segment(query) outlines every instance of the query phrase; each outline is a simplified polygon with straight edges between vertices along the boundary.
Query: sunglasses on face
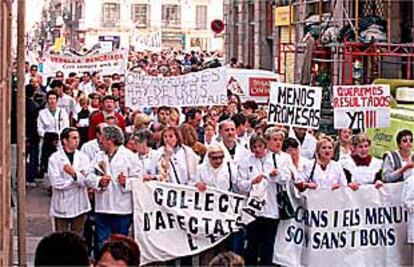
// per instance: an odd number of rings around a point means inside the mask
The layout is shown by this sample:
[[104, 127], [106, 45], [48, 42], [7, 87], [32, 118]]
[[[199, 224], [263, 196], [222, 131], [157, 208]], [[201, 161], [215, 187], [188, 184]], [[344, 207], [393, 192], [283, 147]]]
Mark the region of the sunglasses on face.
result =
[[224, 155], [220, 155], [218, 156], [210, 156], [208, 157], [212, 160], [222, 160], [224, 157]]

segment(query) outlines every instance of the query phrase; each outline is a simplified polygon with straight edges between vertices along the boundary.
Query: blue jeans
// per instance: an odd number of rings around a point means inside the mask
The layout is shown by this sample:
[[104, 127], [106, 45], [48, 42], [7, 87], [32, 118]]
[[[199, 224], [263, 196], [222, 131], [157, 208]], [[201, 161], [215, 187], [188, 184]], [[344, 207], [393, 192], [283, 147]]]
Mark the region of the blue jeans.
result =
[[[98, 249], [96, 252], [102, 249], [104, 242], [108, 239], [110, 235], [116, 233], [121, 234], [127, 236], [130, 227], [132, 223], [132, 214], [122, 215], [109, 214], [101, 213], [95, 213], [95, 223], [96, 237]], [[94, 254], [97, 255], [97, 253]]]

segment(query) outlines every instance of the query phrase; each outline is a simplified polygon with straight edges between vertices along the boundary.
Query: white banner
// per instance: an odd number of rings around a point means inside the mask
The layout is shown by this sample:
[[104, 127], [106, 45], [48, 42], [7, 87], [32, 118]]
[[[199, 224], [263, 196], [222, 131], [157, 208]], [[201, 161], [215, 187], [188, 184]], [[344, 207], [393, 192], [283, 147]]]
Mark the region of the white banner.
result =
[[151, 32], [147, 34], [140, 33], [138, 32], [134, 32], [131, 37], [131, 45], [134, 47], [135, 51], [143, 51], [147, 50], [156, 52], [157, 51], [161, 51], [162, 49], [162, 32], [160, 29], [159, 31]]
[[244, 69], [228, 68], [228, 74], [227, 89], [233, 93], [239, 95], [242, 101], [250, 100], [254, 100], [258, 103], [267, 103], [269, 99], [270, 86], [271, 82], [279, 82], [280, 80], [279, 75], [273, 72], [264, 70], [248, 69]]
[[81, 73], [87, 71], [91, 73], [97, 71], [102, 75], [111, 75], [114, 73], [123, 74], [127, 68], [127, 64], [128, 58], [126, 51], [120, 51], [111, 53], [99, 54], [84, 56], [71, 56], [55, 55], [49, 54], [45, 56], [44, 68], [44, 72], [48, 75], [54, 75], [56, 71], [61, 71], [67, 76], [70, 72]]
[[178, 76], [170, 77], [157, 77], [141, 75], [131, 72], [126, 73], [125, 86], [125, 96], [126, 106], [135, 109], [141, 109], [145, 107], [174, 106], [178, 107], [187, 106], [222, 105], [227, 105], [227, 94], [225, 85], [226, 81], [226, 75], [225, 68], [220, 68], [208, 69], [201, 71]]
[[268, 122], [273, 124], [307, 128], [313, 128], [318, 129], [319, 127], [321, 112], [321, 102], [322, 88], [318, 87], [313, 87], [295, 84], [279, 83], [271, 83], [270, 100], [268, 112]]
[[390, 93], [390, 89], [389, 85], [356, 85], [346, 86], [340, 85], [333, 87], [334, 124], [334, 129], [348, 128], [355, 129], [378, 128], [388, 128], [390, 125], [390, 104], [391, 100]]
[[411, 246], [407, 244], [407, 218], [408, 214], [403, 206], [402, 200], [402, 192], [403, 182], [393, 184], [387, 184], [378, 190], [371, 186], [362, 186], [358, 191], [352, 191], [348, 188], [339, 189], [334, 191], [321, 189], [316, 191], [308, 190], [303, 194], [296, 209], [295, 218], [287, 221], [281, 221], [278, 228], [275, 244], [274, 262], [283, 266], [405, 266], [413, 266]]
[[184, 256], [197, 254], [216, 245], [225, 239], [230, 234], [243, 228], [254, 219], [264, 203], [251, 198], [248, 199], [244, 196], [212, 188], [208, 189], [204, 192], [200, 192], [194, 187], [158, 182], [147, 182], [141, 183], [137, 182], [133, 186], [134, 210], [134, 229], [135, 237], [140, 247], [142, 265], [154, 262], [161, 262]]

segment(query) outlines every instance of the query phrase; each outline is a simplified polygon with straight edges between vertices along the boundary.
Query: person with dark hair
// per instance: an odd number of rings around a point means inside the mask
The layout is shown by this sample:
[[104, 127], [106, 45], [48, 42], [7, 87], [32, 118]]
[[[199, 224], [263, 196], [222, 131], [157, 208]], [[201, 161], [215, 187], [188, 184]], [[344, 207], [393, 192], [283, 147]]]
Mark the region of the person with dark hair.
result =
[[253, 100], [247, 100], [242, 104], [243, 110], [243, 114], [247, 116], [250, 115], [251, 115], [256, 111], [258, 107], [257, 103]]
[[57, 105], [58, 97], [57, 93], [53, 91], [49, 91], [46, 96], [47, 103], [47, 107], [40, 111], [37, 120], [37, 128], [38, 134], [41, 139], [42, 144], [41, 157], [41, 165], [44, 172], [47, 172], [48, 160], [49, 156], [56, 150], [56, 146], [55, 142], [58, 138], [60, 134], [63, 129], [69, 127], [69, 117], [65, 110], [58, 107]]
[[212, 259], [209, 264], [208, 267], [244, 267], [245, 263], [243, 258], [237, 254], [231, 251], [227, 251], [229, 252], [224, 252], [219, 254]]
[[33, 85], [25, 85], [26, 95], [26, 142], [27, 152], [29, 159], [27, 166], [26, 177], [26, 186], [31, 187], [36, 187], [35, 179], [37, 175], [38, 171], [39, 163], [39, 143], [40, 139], [37, 130], [37, 119], [39, 112], [39, 105], [34, 101], [33, 97], [36, 90]]
[[338, 161], [344, 160], [351, 156], [351, 145], [352, 129], [347, 128], [343, 128], [343, 129], [338, 130], [338, 140], [335, 142], [334, 147], [334, 155], [333, 159], [337, 161]]
[[70, 121], [72, 121], [71, 119], [77, 120], [76, 100], [72, 97], [64, 92], [65, 86], [62, 81], [58, 80], [54, 80], [50, 85], [51, 89], [57, 93], [58, 97], [58, 104], [57, 104], [59, 108], [64, 109], [69, 116], [70, 117]]
[[88, 72], [84, 72], [82, 77], [82, 81], [79, 85], [79, 89], [87, 95], [94, 92], [95, 90], [95, 88], [92, 82], [91, 81], [91, 74]]
[[89, 126], [88, 135], [89, 140], [93, 140], [96, 136], [95, 129], [98, 124], [104, 122], [106, 118], [110, 116], [114, 116], [116, 119], [116, 124], [121, 128], [124, 133], [125, 131], [125, 127], [126, 127], [124, 118], [121, 114], [115, 111], [115, 98], [112, 96], [107, 95], [103, 97], [103, 109], [100, 111], [93, 113], [90, 118], [90, 122]]
[[401, 182], [405, 180], [413, 174], [414, 162], [414, 156], [411, 151], [413, 142], [413, 132], [407, 129], [399, 131], [396, 137], [396, 140], [398, 148], [397, 150], [388, 152], [385, 156], [383, 164], [383, 176], [385, 182]]
[[234, 122], [236, 131], [236, 137], [240, 144], [241, 144], [247, 148], [248, 149], [249, 138], [251, 138], [247, 135], [246, 128], [246, 118], [243, 113], [237, 113], [232, 116], [231, 119]]
[[143, 175], [142, 165], [138, 159], [136, 154], [124, 147], [124, 136], [121, 129], [116, 126], [108, 126], [103, 128], [99, 140], [100, 145], [103, 151], [98, 152], [94, 160], [93, 169], [90, 173], [88, 178], [94, 186], [95, 190], [96, 234], [98, 249], [102, 248], [104, 241], [113, 233], [118, 233], [128, 235], [128, 231], [132, 221], [132, 201], [131, 184], [134, 179], [141, 179]]
[[199, 142], [203, 142], [204, 140], [204, 128], [200, 126], [200, 124], [202, 120], [202, 112], [200, 109], [192, 108], [185, 114], [185, 122], [190, 125], [196, 130], [197, 134], [197, 138]]
[[48, 168], [48, 175], [50, 180], [50, 184], [52, 188], [52, 195], [50, 209], [50, 215], [55, 218], [55, 223], [56, 231], [73, 231], [80, 235], [82, 234], [87, 212], [92, 208], [88, 198], [86, 178], [89, 168], [89, 160], [87, 156], [77, 149], [79, 144], [79, 133], [76, 128], [70, 127], [63, 130], [60, 137], [63, 148], [51, 155]]
[[169, 119], [171, 113], [170, 108], [166, 106], [162, 106], [157, 109], [157, 122], [158, 122], [164, 125], [164, 126], [168, 126], [168, 121], [169, 123], [170, 117]]
[[302, 156], [308, 159], [313, 159], [315, 156], [316, 145], [317, 141], [315, 137], [312, 135], [308, 133], [306, 128], [294, 127], [292, 127], [289, 132], [289, 137], [295, 138], [299, 143], [300, 144], [299, 148], [301, 156]]
[[110, 267], [115, 266], [124, 267], [131, 266], [138, 267], [140, 263], [139, 252], [137, 257], [136, 252], [130, 244], [123, 240], [113, 240], [105, 243], [102, 249], [97, 256], [97, 262], [95, 267]]
[[309, 161], [308, 159], [300, 155], [299, 144], [299, 142], [295, 139], [291, 137], [288, 137], [283, 143], [283, 145], [282, 150], [290, 155], [291, 158], [294, 166], [298, 172], [299, 172], [303, 171], [304, 165], [308, 163]]
[[47, 266], [82, 266], [86, 267], [90, 264], [88, 255], [87, 248], [85, 241], [81, 237], [74, 233], [70, 232], [57, 232], [43, 238], [38, 245], [36, 249], [35, 256], [34, 264], [36, 267]]

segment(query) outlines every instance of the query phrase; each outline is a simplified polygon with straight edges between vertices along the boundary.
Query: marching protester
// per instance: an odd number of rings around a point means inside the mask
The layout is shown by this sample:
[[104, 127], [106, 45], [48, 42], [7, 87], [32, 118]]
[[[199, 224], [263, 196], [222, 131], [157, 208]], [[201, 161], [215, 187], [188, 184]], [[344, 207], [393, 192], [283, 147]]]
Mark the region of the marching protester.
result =
[[245, 261], [247, 265], [263, 265], [267, 266], [272, 265], [274, 243], [275, 239], [279, 216], [278, 207], [276, 201], [277, 183], [285, 183], [290, 179], [291, 175], [287, 165], [277, 165], [282, 162], [276, 159], [276, 154], [268, 152], [267, 147], [267, 143], [264, 137], [259, 134], [254, 134], [250, 140], [250, 148], [253, 153], [242, 160], [239, 166], [239, 174], [242, 179], [251, 181], [252, 187], [250, 191], [250, 195], [255, 195], [264, 199], [265, 203], [259, 217], [247, 226], [247, 244]]
[[345, 128], [338, 130], [338, 139], [335, 143], [334, 148], [334, 155], [333, 159], [336, 161], [344, 160], [345, 159], [349, 156], [351, 155], [351, 146], [352, 129]]
[[40, 137], [42, 146], [41, 151], [41, 165], [43, 173], [47, 173], [48, 160], [51, 154], [57, 150], [58, 143], [59, 137], [63, 129], [69, 127], [69, 117], [65, 110], [58, 107], [57, 105], [58, 97], [57, 93], [53, 91], [49, 91], [46, 95], [47, 107], [40, 111], [37, 120], [37, 129], [39, 137]]
[[88, 139], [91, 140], [95, 138], [95, 129], [98, 124], [106, 121], [107, 117], [111, 116], [115, 118], [116, 124], [117, 125], [121, 128], [124, 133], [125, 131], [125, 121], [122, 115], [115, 111], [115, 99], [113, 96], [107, 95], [108, 96], [104, 96], [102, 101], [103, 105], [102, 106], [102, 110], [94, 113], [90, 116], [90, 122], [88, 134]]
[[55, 223], [56, 231], [73, 231], [80, 235], [82, 234], [87, 212], [91, 209], [90, 203], [88, 198], [86, 178], [89, 170], [89, 161], [87, 156], [77, 149], [79, 144], [79, 131], [75, 128], [66, 128], [62, 131], [60, 139], [64, 148], [52, 154], [49, 161], [48, 174], [52, 190], [52, 196], [50, 208], [50, 215], [55, 218]]
[[95, 189], [95, 202], [96, 234], [98, 249], [102, 248], [105, 240], [113, 233], [119, 233], [124, 235], [128, 235], [128, 231], [132, 221], [132, 195], [130, 190], [131, 182], [135, 179], [141, 179], [143, 174], [143, 170], [137, 155], [127, 149], [123, 146], [124, 138], [122, 131], [118, 126], [108, 126], [103, 128], [99, 140], [102, 150], [96, 155], [89, 174], [88, 179]]
[[290, 155], [294, 167], [298, 173], [303, 171], [304, 167], [310, 160], [300, 155], [299, 144], [299, 143], [296, 139], [289, 137], [283, 142], [283, 151]]
[[333, 190], [347, 185], [346, 177], [342, 167], [339, 163], [333, 160], [333, 147], [334, 143], [331, 137], [326, 136], [322, 136], [318, 141], [316, 145], [316, 155], [315, 159], [310, 161], [304, 165], [303, 171], [299, 173], [300, 182], [296, 184], [300, 190], [322, 188], [330, 188]]
[[146, 129], [142, 129], [135, 132], [133, 136], [135, 143], [135, 149], [142, 166], [143, 166], [143, 173], [144, 171], [143, 178], [145, 180], [152, 180], [156, 179], [157, 160], [160, 158], [159, 154], [156, 150], [152, 149], [149, 144], [151, 141], [151, 135], [152, 135], [150, 131]]
[[413, 154], [411, 152], [413, 140], [413, 135], [412, 131], [406, 129], [399, 132], [396, 137], [396, 141], [398, 148], [398, 150], [387, 153], [384, 160], [383, 167], [383, 176], [385, 182], [401, 182], [403, 181], [413, 174], [414, 160]]
[[289, 133], [289, 137], [295, 138], [299, 143], [300, 145], [300, 154], [304, 157], [308, 159], [313, 159], [315, 156], [315, 152], [317, 140], [314, 136], [308, 133], [306, 128], [292, 127]]
[[219, 132], [222, 140], [218, 143], [223, 146], [226, 159], [231, 161], [238, 165], [243, 158], [247, 157], [250, 153], [244, 146], [237, 141], [236, 136], [236, 132], [235, 123], [230, 120], [226, 120], [219, 123]]
[[382, 186], [382, 160], [373, 157], [369, 154], [369, 150], [371, 145], [371, 141], [366, 134], [360, 134], [352, 136], [351, 141], [352, 148], [353, 152], [351, 156], [344, 159], [341, 163], [344, 169], [350, 187], [354, 190], [358, 189], [359, 185], [370, 184], [374, 184], [378, 188]]
[[156, 151], [160, 156], [158, 160], [157, 169], [157, 179], [168, 182], [185, 185], [189, 183], [189, 182], [195, 174], [197, 165], [200, 159], [194, 151], [187, 146], [182, 144], [182, 139], [177, 127], [167, 127], [162, 132], [161, 137], [160, 148]]

